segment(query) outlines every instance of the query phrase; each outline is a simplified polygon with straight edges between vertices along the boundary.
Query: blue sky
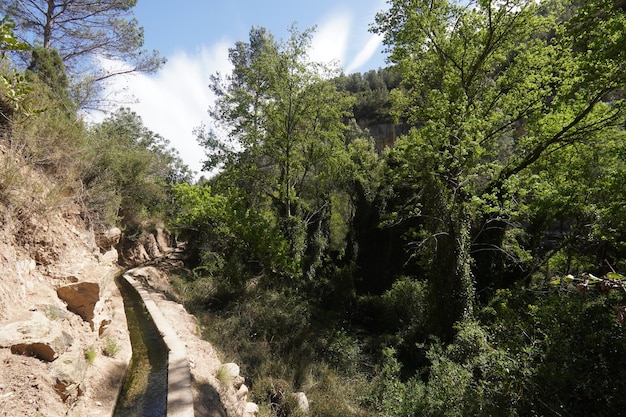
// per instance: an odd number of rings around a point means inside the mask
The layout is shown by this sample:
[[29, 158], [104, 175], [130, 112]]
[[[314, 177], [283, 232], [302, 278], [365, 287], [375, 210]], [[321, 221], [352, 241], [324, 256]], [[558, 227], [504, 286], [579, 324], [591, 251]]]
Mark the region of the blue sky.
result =
[[208, 86], [210, 75], [218, 71], [224, 73], [229, 71], [228, 48], [238, 41], [247, 41], [251, 26], [264, 26], [278, 39], [287, 38], [289, 26], [295, 23], [299, 30], [317, 26], [309, 56], [313, 61], [336, 62], [345, 73], [361, 72], [385, 66], [385, 59], [381, 39], [368, 31], [376, 13], [386, 8], [386, 0], [310, 0], [302, 1], [268, 0], [180, 0], [176, 2], [160, 0], [139, 0], [134, 10], [140, 25], [144, 27], [145, 49], [157, 49], [169, 61], [156, 75], [137, 75], [116, 79], [110, 87], [110, 92], [139, 114], [148, 128], [170, 140], [192, 170], [199, 172], [204, 154], [191, 131], [202, 123], [209, 123], [207, 111], [212, 99]]
[[179, 0], [172, 9], [172, 1], [154, 0], [139, 0], [134, 12], [145, 30], [146, 48], [157, 49], [166, 57], [182, 50], [190, 51], [220, 42], [233, 43], [240, 40], [246, 40], [250, 29], [253, 25], [266, 27], [278, 38], [287, 37], [287, 29], [295, 22], [300, 30], [316, 25], [319, 33], [326, 31], [334, 32], [336, 44], [330, 45], [333, 50], [343, 49], [343, 67], [350, 72], [374, 68], [384, 65], [380, 44], [369, 61], [356, 67], [348, 68], [373, 35], [367, 31], [373, 21], [375, 13], [386, 7], [385, 0], [318, 0], [296, 1], [272, 0], [268, 1], [254, 0], [205, 1], [201, 0]]

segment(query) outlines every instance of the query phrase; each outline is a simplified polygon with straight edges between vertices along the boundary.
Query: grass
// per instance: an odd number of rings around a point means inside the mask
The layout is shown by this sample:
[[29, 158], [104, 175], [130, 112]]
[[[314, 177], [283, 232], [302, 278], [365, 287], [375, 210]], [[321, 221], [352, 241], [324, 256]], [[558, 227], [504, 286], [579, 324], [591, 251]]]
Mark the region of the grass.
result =
[[117, 340], [109, 336], [108, 336], [104, 338], [104, 345], [102, 350], [104, 355], [108, 357], [115, 357], [119, 352], [121, 348]]
[[92, 344], [89, 349], [85, 351], [85, 358], [89, 364], [93, 364], [97, 355], [95, 347]]

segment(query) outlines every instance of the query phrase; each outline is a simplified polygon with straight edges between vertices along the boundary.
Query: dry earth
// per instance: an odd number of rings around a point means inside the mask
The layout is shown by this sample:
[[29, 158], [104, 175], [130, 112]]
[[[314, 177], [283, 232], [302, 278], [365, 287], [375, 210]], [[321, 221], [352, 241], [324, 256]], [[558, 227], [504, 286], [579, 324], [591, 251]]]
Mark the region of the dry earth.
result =
[[[73, 341], [67, 351], [83, 353], [91, 349], [95, 352], [95, 359], [86, 369], [84, 389], [78, 399], [70, 397], [64, 400], [55, 388], [54, 361], [48, 362], [36, 358], [12, 354], [8, 347], [0, 348], [1, 371], [0, 376], [0, 416], [108, 416], [112, 408], [131, 353], [122, 301], [113, 279], [118, 272], [117, 257], [114, 249], [102, 254], [96, 245], [93, 232], [83, 229], [77, 208], [66, 208], [56, 213], [34, 213], [18, 222], [8, 213], [3, 213], [3, 228], [0, 234], [0, 266], [2, 273], [0, 280], [0, 329], [8, 324], [27, 320], [37, 312], [48, 315], [51, 321], [60, 323], [64, 331], [73, 337]], [[75, 282], [94, 282], [100, 285], [101, 306], [98, 318], [112, 321], [101, 334], [76, 314], [68, 312], [65, 304], [57, 297], [56, 288]], [[114, 340], [119, 350], [113, 358], [102, 354], [105, 340]], [[47, 313], [51, 305], [59, 310], [51, 317]]]

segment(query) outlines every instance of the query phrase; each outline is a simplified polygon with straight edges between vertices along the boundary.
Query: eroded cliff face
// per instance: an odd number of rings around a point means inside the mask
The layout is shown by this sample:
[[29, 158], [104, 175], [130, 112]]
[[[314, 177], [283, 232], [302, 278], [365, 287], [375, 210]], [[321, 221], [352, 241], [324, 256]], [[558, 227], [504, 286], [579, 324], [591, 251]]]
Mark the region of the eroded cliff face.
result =
[[113, 409], [119, 385], [124, 375], [131, 353], [122, 300], [114, 281], [115, 275], [119, 272], [117, 251], [111, 246], [101, 248], [97, 246], [95, 233], [86, 227], [79, 207], [72, 204], [60, 204], [56, 207], [45, 206], [38, 195], [33, 195], [33, 206], [18, 209], [8, 200], [0, 209], [0, 336], [0, 416], [109, 416]]

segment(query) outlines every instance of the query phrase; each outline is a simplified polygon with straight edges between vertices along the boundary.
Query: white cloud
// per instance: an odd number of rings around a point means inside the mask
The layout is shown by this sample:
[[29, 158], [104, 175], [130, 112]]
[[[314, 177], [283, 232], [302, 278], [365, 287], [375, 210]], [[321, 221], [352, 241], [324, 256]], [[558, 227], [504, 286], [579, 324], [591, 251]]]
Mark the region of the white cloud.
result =
[[[225, 40], [192, 52], [179, 51], [168, 58], [168, 63], [157, 73], [149, 76], [139, 74], [115, 78], [109, 88], [109, 92], [116, 97], [117, 101], [129, 107], [142, 117], [145, 126], [169, 140], [174, 148], [178, 150], [183, 160], [193, 171], [200, 174], [204, 151], [197, 142], [192, 130], [204, 122], [209, 122], [207, 111], [214, 98], [209, 88], [210, 76], [216, 72], [227, 73], [232, 69], [228, 59], [228, 49], [235, 43]], [[377, 50], [382, 39], [377, 35], [361, 37], [356, 55], [346, 68], [346, 55], [353, 22], [353, 15], [346, 11], [335, 11], [318, 28], [313, 37], [309, 57], [313, 62], [337, 63], [349, 72], [356, 70], [367, 62]], [[107, 67], [116, 65], [107, 61]], [[100, 118], [91, 116], [96, 121]]]
[[383, 36], [376, 34], [371, 35], [366, 43], [356, 56], [345, 69], [345, 72], [349, 74], [357, 70], [371, 59], [374, 54], [377, 53], [382, 42]]
[[311, 61], [326, 63], [337, 62], [341, 65], [344, 61], [351, 24], [351, 16], [346, 13], [341, 12], [335, 14], [319, 26], [313, 37], [309, 57]]
[[191, 170], [199, 174], [204, 157], [204, 151], [192, 133], [193, 129], [208, 119], [207, 110], [212, 101], [212, 94], [209, 88], [210, 76], [218, 71], [224, 73], [230, 71], [230, 65], [228, 59], [228, 49], [231, 45], [230, 42], [220, 42], [209, 48], [203, 48], [192, 53], [178, 52], [168, 59], [168, 63], [158, 73], [151, 75], [134, 74], [130, 76], [116, 79], [110, 87], [110, 91], [117, 92], [117, 100], [124, 102], [141, 117], [145, 126], [169, 140], [172, 146], [180, 152], [181, 157]]

